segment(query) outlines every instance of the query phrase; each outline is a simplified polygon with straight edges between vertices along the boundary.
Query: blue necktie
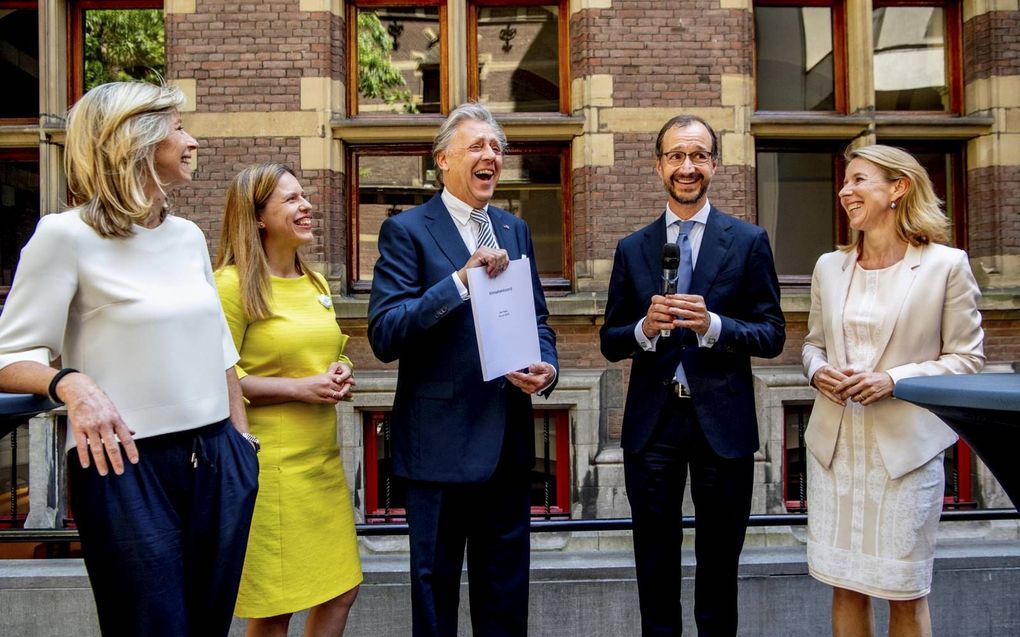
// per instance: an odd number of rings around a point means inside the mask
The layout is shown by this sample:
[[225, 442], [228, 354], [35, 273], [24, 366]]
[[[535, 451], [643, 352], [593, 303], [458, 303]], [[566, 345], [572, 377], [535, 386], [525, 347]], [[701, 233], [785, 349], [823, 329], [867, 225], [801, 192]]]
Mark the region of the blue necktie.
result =
[[[677, 241], [680, 251], [680, 267], [677, 280], [677, 293], [684, 294], [689, 293], [693, 270], [693, 263], [692, 250], [689, 235], [695, 223], [693, 220], [679, 222], [679, 233]], [[676, 368], [675, 379], [689, 391], [690, 387], [681, 361]]]
[[677, 293], [682, 294], [686, 294], [689, 292], [693, 269], [693, 265], [692, 250], [689, 235], [695, 223], [694, 221], [683, 221], [679, 223], [679, 234], [677, 240], [680, 252], [680, 268], [678, 272], [677, 287]]
[[477, 240], [478, 247], [485, 246], [495, 249], [499, 249], [493, 233], [490, 220], [486, 212], [481, 209], [473, 208], [470, 214], [470, 219], [479, 224], [478, 241]]

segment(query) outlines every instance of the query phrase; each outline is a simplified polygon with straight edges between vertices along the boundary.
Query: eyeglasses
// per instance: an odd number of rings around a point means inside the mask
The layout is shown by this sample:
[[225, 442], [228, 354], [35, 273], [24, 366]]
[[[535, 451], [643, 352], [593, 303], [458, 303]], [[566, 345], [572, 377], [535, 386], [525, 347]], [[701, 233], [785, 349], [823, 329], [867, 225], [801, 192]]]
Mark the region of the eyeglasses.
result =
[[680, 151], [670, 151], [659, 155], [664, 159], [666, 163], [672, 166], [682, 166], [689, 157], [692, 164], [700, 166], [710, 163], [713, 158], [711, 152], [700, 150], [687, 153]]

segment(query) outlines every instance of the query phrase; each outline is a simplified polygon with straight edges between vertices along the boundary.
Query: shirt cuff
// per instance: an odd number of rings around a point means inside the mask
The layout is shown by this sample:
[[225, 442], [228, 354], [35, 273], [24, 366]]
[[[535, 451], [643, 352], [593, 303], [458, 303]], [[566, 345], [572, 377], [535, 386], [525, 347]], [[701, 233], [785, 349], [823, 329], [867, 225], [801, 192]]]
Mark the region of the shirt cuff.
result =
[[657, 342], [659, 338], [659, 334], [657, 334], [650, 339], [643, 333], [643, 325], [646, 318], [642, 318], [636, 325], [634, 332], [636, 341], [643, 350], [652, 352], [656, 351]]
[[461, 299], [466, 301], [470, 298], [470, 294], [468, 289], [461, 280], [457, 272], [456, 271], [451, 275], [453, 279]]
[[552, 377], [549, 382], [540, 389], [537, 393], [541, 394], [547, 390], [556, 380], [558, 376], [557, 370], [553, 367], [553, 373]]
[[698, 336], [699, 346], [709, 348], [715, 345], [721, 333], [721, 319], [715, 312], [708, 312], [710, 323], [709, 327], [705, 334]]

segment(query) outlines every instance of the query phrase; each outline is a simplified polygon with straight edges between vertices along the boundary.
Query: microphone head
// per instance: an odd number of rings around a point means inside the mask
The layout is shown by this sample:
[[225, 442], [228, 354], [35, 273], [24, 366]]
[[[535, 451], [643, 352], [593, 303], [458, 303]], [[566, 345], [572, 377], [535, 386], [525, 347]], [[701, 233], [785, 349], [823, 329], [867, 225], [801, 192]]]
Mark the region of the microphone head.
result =
[[675, 270], [679, 269], [680, 261], [680, 250], [678, 245], [672, 242], [668, 242], [664, 244], [662, 252], [662, 268], [665, 270]]

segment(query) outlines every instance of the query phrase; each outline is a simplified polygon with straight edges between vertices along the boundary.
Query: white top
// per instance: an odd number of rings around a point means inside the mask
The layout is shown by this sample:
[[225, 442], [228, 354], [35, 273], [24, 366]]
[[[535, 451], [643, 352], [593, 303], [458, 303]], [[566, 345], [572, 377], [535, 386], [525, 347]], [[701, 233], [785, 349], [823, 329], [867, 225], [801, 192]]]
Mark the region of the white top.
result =
[[865, 269], [855, 262], [849, 291], [844, 308], [843, 320], [847, 357], [847, 361], [854, 370], [860, 372], [869, 372], [877, 357], [880, 338], [879, 334], [885, 314], [893, 310], [890, 306], [890, 301], [894, 304], [893, 294], [903, 259], [890, 266], [879, 269]]
[[[17, 361], [34, 361], [46, 365], [61, 355], [63, 367], [72, 367], [90, 375], [108, 395], [137, 439], [196, 428], [223, 420], [230, 414], [225, 372], [239, 360], [214, 286], [207, 246], [202, 232], [194, 223], [170, 215], [154, 230], [135, 225], [133, 235], [125, 239], [104, 239], [81, 220], [78, 209], [42, 217], [31, 240], [23, 249], [16, 276], [0, 319], [0, 369]], [[75, 446], [69, 429], [67, 448]]]

